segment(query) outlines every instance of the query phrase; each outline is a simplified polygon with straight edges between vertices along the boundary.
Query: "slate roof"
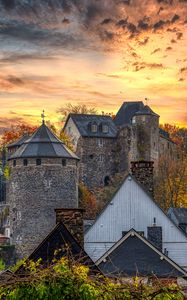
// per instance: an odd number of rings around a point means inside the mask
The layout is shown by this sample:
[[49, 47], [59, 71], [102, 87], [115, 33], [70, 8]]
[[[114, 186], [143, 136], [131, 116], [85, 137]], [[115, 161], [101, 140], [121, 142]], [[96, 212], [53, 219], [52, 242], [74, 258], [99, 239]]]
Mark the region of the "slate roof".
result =
[[142, 101], [136, 101], [132, 102], [124, 102], [117, 113], [115, 119], [114, 117], [114, 122], [117, 126], [121, 126], [131, 124], [131, 120], [133, 116], [136, 112], [141, 111], [144, 107], [144, 105]]
[[[42, 258], [42, 265], [46, 265], [51, 264], [54, 258], [58, 260], [62, 257], [69, 257], [72, 261], [76, 261], [80, 263], [89, 267], [91, 274], [101, 273], [100, 269], [95, 264], [92, 260], [83, 249], [72, 235], [67, 228], [63, 223], [58, 223], [55, 227], [43, 241], [39, 245], [28, 258], [28, 260], [37, 261]], [[23, 264], [16, 273], [23, 273], [24, 268]]]
[[14, 147], [18, 147], [22, 145], [29, 137], [29, 135], [23, 135], [22, 137], [12, 143], [7, 146], [8, 149]]
[[187, 208], [175, 207], [171, 207], [168, 212], [168, 215], [172, 213], [173, 213], [178, 221], [178, 223], [180, 223], [187, 224]]
[[150, 107], [146, 105], [147, 106], [142, 107], [144, 108], [140, 110], [135, 113], [134, 115], [149, 115], [160, 116], [154, 112], [153, 111]]
[[[71, 117], [80, 133], [82, 137], [102, 137], [115, 138], [117, 135], [117, 129], [114, 123], [112, 118], [110, 116], [102, 115], [81, 114], [69, 114], [68, 118], [64, 127], [65, 128], [68, 121], [70, 117]], [[98, 131], [96, 132], [95, 133], [90, 131], [89, 126], [91, 124], [97, 124], [98, 126]], [[107, 125], [108, 125], [109, 130], [107, 133], [103, 133], [101, 129], [102, 124]]]
[[132, 229], [123, 237], [102, 256], [96, 263], [104, 274], [108, 276], [114, 277], [115, 276], [126, 277], [139, 275], [140, 276], [152, 276], [154, 275], [162, 278], [187, 276], [187, 273], [179, 266], [168, 257], [161, 252], [153, 245], [146, 239], [138, 234], [134, 229]]
[[78, 159], [78, 158], [71, 150], [67, 148], [63, 142], [57, 138], [47, 126], [46, 126], [44, 122], [36, 131], [32, 136], [25, 140], [19, 148], [15, 153], [11, 155], [9, 159], [22, 158], [44, 157], [50, 157], [69, 158]]

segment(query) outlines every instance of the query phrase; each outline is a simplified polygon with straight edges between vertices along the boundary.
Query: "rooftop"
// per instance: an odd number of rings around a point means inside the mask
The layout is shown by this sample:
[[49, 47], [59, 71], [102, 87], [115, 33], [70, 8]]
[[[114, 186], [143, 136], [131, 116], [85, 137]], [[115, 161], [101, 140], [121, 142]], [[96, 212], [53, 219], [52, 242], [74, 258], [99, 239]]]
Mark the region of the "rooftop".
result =
[[44, 157], [50, 157], [69, 158], [78, 159], [78, 157], [69, 149], [66, 146], [61, 140], [57, 138], [51, 130], [46, 126], [44, 122], [43, 122], [41, 126], [36, 130], [34, 134], [25, 140], [23, 140], [23, 142], [16, 152], [11, 155], [9, 159], [21, 158]]
[[[64, 127], [65, 128], [69, 118], [73, 118], [72, 119], [77, 127], [81, 135], [81, 136], [88, 137], [102, 137], [115, 138], [117, 134], [117, 129], [111, 117], [110, 116], [102, 115], [81, 114], [69, 114], [68, 120], [67, 121]], [[94, 124], [98, 126], [97, 132], [92, 132], [90, 129], [91, 124]], [[102, 129], [102, 125], [107, 125], [108, 127], [108, 131], [103, 133]]]

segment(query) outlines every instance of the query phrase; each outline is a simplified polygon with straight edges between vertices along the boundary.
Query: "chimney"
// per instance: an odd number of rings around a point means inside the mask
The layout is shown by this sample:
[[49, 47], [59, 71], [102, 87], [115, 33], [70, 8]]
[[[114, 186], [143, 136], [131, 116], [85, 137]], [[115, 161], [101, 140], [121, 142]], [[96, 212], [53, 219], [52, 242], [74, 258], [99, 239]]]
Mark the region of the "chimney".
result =
[[157, 226], [156, 223], [156, 218], [154, 218], [154, 222], [152, 226], [147, 227], [147, 239], [156, 247], [161, 251], [162, 251], [162, 228], [161, 226]]
[[138, 182], [144, 186], [148, 192], [152, 194], [153, 197], [154, 195], [154, 191], [153, 176], [154, 162], [152, 161], [134, 161], [136, 162], [131, 162], [131, 172]]
[[56, 215], [56, 223], [62, 223], [65, 225], [72, 235], [83, 248], [84, 245], [84, 241], [83, 222], [83, 214], [85, 210], [84, 209], [76, 208], [61, 208], [59, 209], [55, 209]]

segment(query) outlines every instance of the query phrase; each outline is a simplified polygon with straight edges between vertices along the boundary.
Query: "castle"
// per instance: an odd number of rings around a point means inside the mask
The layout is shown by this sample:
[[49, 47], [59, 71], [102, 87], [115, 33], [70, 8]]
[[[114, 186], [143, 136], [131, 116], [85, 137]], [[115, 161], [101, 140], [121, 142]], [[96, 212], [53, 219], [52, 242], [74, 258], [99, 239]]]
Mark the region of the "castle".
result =
[[29, 255], [53, 227], [55, 224], [55, 209], [63, 208], [74, 209], [78, 209], [78, 183], [81, 181], [90, 188], [109, 185], [111, 176], [118, 172], [128, 171], [130, 166], [130, 162], [140, 160], [153, 161], [156, 167], [162, 154], [166, 154], [170, 156], [174, 155], [175, 149], [175, 145], [164, 131], [159, 131], [159, 116], [141, 102], [125, 102], [118, 112], [114, 120], [110, 116], [100, 115], [69, 114], [64, 129], [71, 137], [75, 148], [75, 153], [69, 150], [62, 141], [57, 138], [45, 124], [44, 120], [36, 132], [31, 136], [22, 138], [8, 147], [9, 156], [8, 161], [10, 168], [10, 177], [7, 183], [7, 191], [6, 202], [9, 207], [9, 223], [6, 228], [11, 244], [15, 245], [17, 258], [21, 258]]
[[76, 155], [80, 158], [79, 169], [79, 180], [91, 189], [100, 186], [108, 185], [112, 176], [116, 173], [130, 170], [130, 165], [131, 161], [153, 161], [155, 170], [157, 170], [159, 160], [163, 155], [175, 157], [176, 145], [170, 139], [168, 133], [159, 128], [159, 115], [152, 111], [150, 107], [145, 105], [140, 100], [135, 102], [124, 102], [113, 120], [110, 116], [102, 115], [74, 114], [69, 114], [64, 127], [65, 132], [71, 137], [74, 147]]

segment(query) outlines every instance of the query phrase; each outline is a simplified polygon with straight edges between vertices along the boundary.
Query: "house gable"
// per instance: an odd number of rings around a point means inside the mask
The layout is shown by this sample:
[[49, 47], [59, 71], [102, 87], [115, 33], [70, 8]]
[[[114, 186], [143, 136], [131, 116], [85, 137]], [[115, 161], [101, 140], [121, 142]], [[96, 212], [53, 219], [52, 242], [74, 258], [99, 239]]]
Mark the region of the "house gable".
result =
[[85, 234], [85, 249], [95, 262], [97, 260], [119, 240], [122, 238], [122, 232], [128, 232], [132, 227], [137, 231], [142, 231], [147, 239], [147, 227], [153, 226], [153, 222], [162, 227], [162, 250], [168, 251], [168, 256], [182, 267], [187, 269], [187, 237], [165, 214], [153, 200], [149, 194], [129, 175], [124, 181], [119, 189], [108, 203], [104, 210], [103, 210], [89, 230]]
[[108, 251], [99, 259], [96, 263], [104, 273], [109, 276], [117, 276], [120, 274], [121, 277], [137, 276], [135, 275], [144, 276], [169, 277], [187, 276], [187, 273], [183, 270], [176, 264], [170, 259], [156, 248], [147, 240], [136, 232], [136, 231], [132, 229]]

